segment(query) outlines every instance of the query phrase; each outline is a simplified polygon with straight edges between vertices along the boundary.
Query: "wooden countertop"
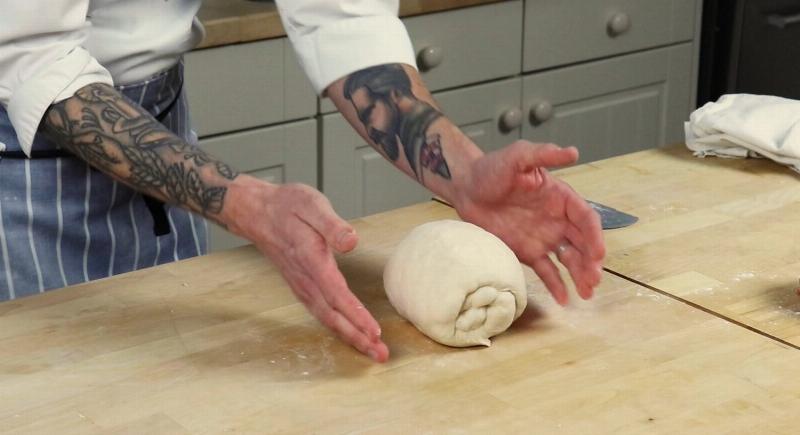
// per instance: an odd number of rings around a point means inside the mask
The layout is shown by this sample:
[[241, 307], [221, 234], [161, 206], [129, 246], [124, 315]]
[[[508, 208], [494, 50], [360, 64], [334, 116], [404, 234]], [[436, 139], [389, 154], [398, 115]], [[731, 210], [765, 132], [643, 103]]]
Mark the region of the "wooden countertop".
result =
[[607, 273], [594, 301], [563, 309], [555, 306], [539, 281], [529, 275], [530, 308], [510, 331], [496, 338], [491, 348], [453, 349], [433, 343], [396, 315], [382, 291], [381, 270], [393, 247], [408, 230], [422, 222], [455, 216], [450, 208], [431, 202], [354, 221], [362, 240], [357, 250], [339, 260], [350, 285], [380, 321], [393, 358], [385, 365], [374, 364], [329, 335], [295, 300], [275, 269], [249, 246], [0, 304], [0, 432], [80, 434], [131, 433], [420, 433], [796, 433], [796, 410], [800, 408], [800, 351], [670, 297]]
[[[205, 48], [272, 38], [281, 37], [286, 35], [281, 23], [275, 4], [271, 1], [231, 0], [205, 0], [198, 16], [206, 29], [206, 37], [197, 48]], [[497, 2], [506, 0], [400, 0], [400, 16], [411, 16]]]
[[765, 159], [749, 159], [695, 158], [682, 144], [666, 148], [646, 151], [568, 169], [559, 174], [588, 198], [636, 215], [641, 222], [627, 228], [610, 231], [606, 234], [608, 253], [605, 265], [608, 269], [692, 303], [800, 347], [800, 297], [796, 292], [800, 275], [800, 240], [797, 235], [800, 222], [800, 176], [787, 168]]

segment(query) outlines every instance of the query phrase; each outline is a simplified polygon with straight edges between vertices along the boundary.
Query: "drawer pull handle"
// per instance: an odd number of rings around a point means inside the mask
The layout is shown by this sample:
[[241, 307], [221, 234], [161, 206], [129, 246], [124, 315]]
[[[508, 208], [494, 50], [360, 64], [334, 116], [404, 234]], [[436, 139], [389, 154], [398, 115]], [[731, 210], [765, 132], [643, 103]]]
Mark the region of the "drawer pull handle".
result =
[[419, 53], [418, 58], [420, 66], [423, 70], [429, 70], [436, 67], [442, 63], [444, 55], [441, 47], [437, 46], [429, 46], [422, 49]]
[[502, 130], [507, 132], [516, 129], [521, 126], [522, 122], [522, 111], [518, 108], [514, 107], [504, 111], [500, 117], [500, 126]]
[[530, 110], [530, 119], [533, 124], [540, 124], [545, 122], [550, 119], [553, 115], [553, 107], [551, 103], [547, 101], [540, 101], [533, 104]]
[[610, 36], [615, 37], [621, 35], [629, 30], [631, 26], [631, 21], [629, 15], [625, 13], [622, 12], [613, 14], [607, 23], [607, 31]]

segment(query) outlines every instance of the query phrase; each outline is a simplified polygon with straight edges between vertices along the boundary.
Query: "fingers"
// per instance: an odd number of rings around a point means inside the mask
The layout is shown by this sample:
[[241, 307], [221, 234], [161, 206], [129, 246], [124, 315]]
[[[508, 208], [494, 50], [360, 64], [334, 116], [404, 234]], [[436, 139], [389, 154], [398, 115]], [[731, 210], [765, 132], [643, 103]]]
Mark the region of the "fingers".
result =
[[[571, 225], [579, 230], [582, 243], [573, 242], [576, 246], [580, 246], [589, 261], [599, 262], [605, 257], [605, 246], [603, 238], [601, 221], [599, 215], [576, 193], [572, 190], [572, 195], [568, 196], [566, 204], [566, 213]], [[577, 238], [578, 236], [572, 235]]]
[[[323, 247], [318, 246], [314, 249], [313, 242], [302, 246], [306, 249], [301, 249], [297, 261], [304, 267], [304, 272], [319, 290], [319, 295], [330, 309], [322, 311], [326, 314], [335, 309], [354, 329], [362, 332], [370, 341], [380, 341], [381, 330], [377, 322], [350, 290], [331, 253]], [[303, 221], [315, 232], [324, 239], [327, 245], [341, 253], [347, 252], [353, 249], [359, 240], [352, 226], [336, 214], [327, 198], [315, 191], [311, 191], [305, 203], [306, 209], [297, 215]], [[347, 335], [348, 342], [357, 347], [355, 342], [348, 341], [353, 335]], [[309, 240], [317, 235], [308, 235]]]
[[307, 223], [293, 217], [291, 221], [284, 223], [285, 239], [288, 245], [273, 251], [271, 256], [280, 267], [286, 280], [298, 298], [321, 323], [336, 333], [343, 340], [377, 361], [385, 361], [388, 357], [388, 349], [380, 339], [381, 332], [378, 323], [359, 300], [351, 292], [333, 257], [331, 248], [317, 231]]
[[[305, 265], [305, 270], [311, 280], [320, 288], [320, 292], [329, 306], [340, 313], [356, 328], [364, 333], [372, 340], [378, 340], [381, 333], [379, 325], [349, 289], [332, 255], [324, 249], [317, 251], [312, 248], [302, 250], [299, 260]], [[324, 239], [328, 245], [340, 252], [346, 252], [353, 249], [357, 241], [357, 236], [352, 226], [337, 215], [326, 198], [317, 192], [312, 190], [306, 203], [310, 208], [298, 216], [304, 221]]]
[[[599, 216], [581, 197], [567, 186], [565, 198], [565, 212], [567, 220], [564, 227], [562, 235], [564, 243], [555, 251], [558, 260], [565, 266], [573, 281], [577, 292], [581, 298], [588, 299], [592, 297], [594, 289], [600, 282], [602, 277], [602, 259], [605, 254], [605, 249]], [[567, 302], [568, 297], [566, 289], [557, 269], [549, 258], [545, 257], [537, 260], [539, 264], [533, 263], [534, 269], [559, 303], [563, 304]]]
[[567, 269], [574, 283], [579, 296], [583, 299], [589, 299], [592, 297], [594, 288], [599, 282], [600, 276], [592, 276], [584, 266], [583, 256], [578, 249], [566, 242], [564, 246], [556, 250], [556, 255], [558, 259]]
[[337, 215], [330, 203], [322, 194], [314, 190], [305, 193], [306, 197], [301, 206], [303, 208], [296, 213], [298, 217], [309, 225], [325, 239], [326, 243], [339, 253], [345, 253], [354, 249], [358, 241], [358, 237], [353, 227], [346, 221]]
[[338, 337], [372, 359], [377, 362], [384, 362], [388, 359], [389, 353], [387, 346], [381, 341], [370, 338], [362, 331], [355, 327], [351, 321], [341, 313], [324, 303], [317, 303], [311, 307], [311, 312], [327, 327], [338, 335]]
[[581, 198], [573, 191], [569, 191], [573, 194], [568, 196], [566, 204], [566, 212], [569, 222], [565, 230], [565, 236], [571, 245], [557, 253], [559, 261], [566, 266], [575, 283], [577, 291], [582, 298], [587, 299], [592, 296], [593, 290], [599, 283], [602, 277], [602, 260], [605, 254], [605, 250], [600, 219], [596, 212]]
[[529, 263], [533, 269], [543, 282], [559, 305], [565, 305], [568, 301], [568, 296], [566, 286], [561, 278], [558, 270], [553, 262], [548, 257], [544, 256]]
[[342, 314], [351, 323], [371, 339], [378, 340], [382, 334], [378, 323], [348, 287], [332, 256], [328, 256], [328, 258], [311, 264], [309, 272], [311, 279], [320, 287], [322, 295], [329, 306]]
[[544, 168], [566, 166], [575, 163], [578, 158], [578, 152], [576, 148], [572, 147], [562, 148], [553, 144], [536, 144], [525, 141], [519, 141], [509, 146], [506, 156], [507, 161], [517, 172], [528, 172], [536, 168]]
[[298, 297], [306, 306], [311, 314], [315, 317], [326, 327], [333, 332], [342, 340], [377, 362], [386, 362], [389, 354], [388, 349], [378, 336], [368, 333], [357, 325], [365, 323], [363, 318], [368, 318], [374, 326], [367, 328], [374, 331], [379, 329], [376, 322], [362, 304], [350, 294], [356, 302], [359, 310], [358, 319], [354, 319], [330, 304], [326, 295], [331, 290], [323, 290], [327, 287], [322, 287], [303, 271], [294, 270], [286, 275], [286, 279]]

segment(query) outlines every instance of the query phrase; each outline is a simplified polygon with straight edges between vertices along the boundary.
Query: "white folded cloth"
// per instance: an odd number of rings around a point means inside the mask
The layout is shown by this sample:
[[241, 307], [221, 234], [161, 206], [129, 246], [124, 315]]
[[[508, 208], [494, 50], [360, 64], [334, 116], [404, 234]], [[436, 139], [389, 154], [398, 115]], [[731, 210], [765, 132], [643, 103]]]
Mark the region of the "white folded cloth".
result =
[[724, 157], [765, 157], [786, 165], [800, 173], [800, 101], [776, 96], [745, 94], [729, 94], [721, 96], [717, 102], [710, 102], [694, 111], [684, 126], [687, 146], [697, 157], [703, 157], [708, 155]]

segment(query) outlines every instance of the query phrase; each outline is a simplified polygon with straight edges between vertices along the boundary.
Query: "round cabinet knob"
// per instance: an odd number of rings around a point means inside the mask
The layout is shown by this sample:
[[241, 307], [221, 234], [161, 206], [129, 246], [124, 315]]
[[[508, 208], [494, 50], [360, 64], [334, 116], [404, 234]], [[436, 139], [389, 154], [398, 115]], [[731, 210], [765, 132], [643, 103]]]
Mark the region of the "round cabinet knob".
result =
[[540, 101], [533, 104], [530, 110], [530, 118], [533, 124], [540, 124], [550, 119], [553, 115], [553, 109], [552, 104], [547, 101]]
[[419, 53], [418, 57], [419, 63], [421, 68], [425, 70], [429, 70], [441, 64], [444, 56], [442, 48], [438, 46], [429, 46], [422, 49]]
[[609, 35], [613, 37], [618, 36], [626, 32], [630, 29], [631, 25], [631, 20], [628, 14], [622, 12], [613, 14], [607, 23], [607, 31]]
[[522, 122], [522, 111], [518, 108], [510, 108], [502, 113], [500, 117], [500, 126], [502, 130], [506, 131], [510, 131], [515, 129], [521, 126]]

